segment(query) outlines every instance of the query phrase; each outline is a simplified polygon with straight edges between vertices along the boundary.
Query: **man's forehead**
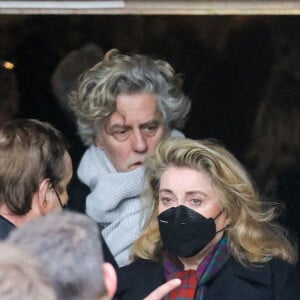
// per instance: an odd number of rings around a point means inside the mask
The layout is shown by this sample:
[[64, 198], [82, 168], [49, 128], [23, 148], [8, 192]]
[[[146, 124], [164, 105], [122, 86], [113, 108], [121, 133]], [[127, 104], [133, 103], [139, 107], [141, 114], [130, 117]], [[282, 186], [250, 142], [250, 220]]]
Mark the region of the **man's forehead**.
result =
[[136, 124], [141, 125], [151, 123], [161, 122], [163, 118], [162, 119], [162, 114], [157, 110], [156, 110], [151, 113], [147, 113], [142, 116], [142, 111], [141, 114], [132, 115], [122, 111], [122, 112], [117, 110], [110, 116], [108, 122], [108, 126], [124, 126], [128, 125], [128, 126]]

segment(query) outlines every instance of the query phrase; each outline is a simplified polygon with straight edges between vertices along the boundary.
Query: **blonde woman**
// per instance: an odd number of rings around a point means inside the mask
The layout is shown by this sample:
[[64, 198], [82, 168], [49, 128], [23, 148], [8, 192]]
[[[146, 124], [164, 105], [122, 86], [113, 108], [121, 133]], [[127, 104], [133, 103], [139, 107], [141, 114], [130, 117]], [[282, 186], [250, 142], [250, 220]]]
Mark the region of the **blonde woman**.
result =
[[150, 281], [154, 278], [157, 282], [177, 278], [181, 278], [182, 284], [163, 299], [194, 299], [251, 300], [292, 299], [297, 296], [289, 279], [293, 278], [293, 282], [300, 282], [295, 266], [297, 255], [293, 245], [287, 240], [285, 230], [273, 221], [276, 214], [276, 207], [261, 201], [246, 171], [233, 155], [222, 146], [215, 142], [207, 140], [197, 141], [180, 138], [160, 143], [153, 156], [145, 162], [146, 174], [149, 181], [149, 202], [152, 206], [152, 213], [144, 232], [136, 242], [134, 249], [135, 263], [120, 271], [119, 295], [121, 299], [143, 299], [143, 289], [147, 292], [148, 286], [154, 287]]

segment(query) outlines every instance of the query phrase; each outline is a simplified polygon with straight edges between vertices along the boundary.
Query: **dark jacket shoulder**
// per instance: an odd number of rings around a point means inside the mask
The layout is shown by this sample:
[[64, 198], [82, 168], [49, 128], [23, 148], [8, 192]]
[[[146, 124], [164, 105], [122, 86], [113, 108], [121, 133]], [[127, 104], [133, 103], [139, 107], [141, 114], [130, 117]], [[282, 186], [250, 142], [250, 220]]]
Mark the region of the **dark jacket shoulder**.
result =
[[290, 279], [294, 277], [298, 278], [300, 280], [296, 267], [280, 259], [275, 258], [263, 264], [251, 265], [244, 265], [240, 263], [233, 258], [231, 258], [224, 267], [208, 285], [208, 291], [206, 296], [206, 300], [210, 300], [220, 298], [223, 300], [233, 300], [237, 299], [250, 300], [279, 300], [286, 299], [293, 300], [297, 298], [291, 298], [297, 296], [296, 291], [296, 285], [290, 283]]
[[15, 228], [16, 228], [16, 226], [8, 220], [2, 216], [0, 214], [0, 240], [5, 240], [8, 236], [11, 231]]
[[138, 259], [132, 263], [119, 269], [118, 272], [118, 286], [116, 295], [115, 299], [122, 300], [132, 300], [143, 299], [155, 289], [163, 283], [165, 282], [165, 278], [163, 269], [161, 263], [142, 259]]
[[74, 174], [67, 188], [69, 197], [68, 205], [67, 206], [69, 210], [82, 213], [85, 213], [86, 203], [86, 198], [90, 192], [90, 191], [89, 187], [80, 181], [77, 175], [78, 174]]

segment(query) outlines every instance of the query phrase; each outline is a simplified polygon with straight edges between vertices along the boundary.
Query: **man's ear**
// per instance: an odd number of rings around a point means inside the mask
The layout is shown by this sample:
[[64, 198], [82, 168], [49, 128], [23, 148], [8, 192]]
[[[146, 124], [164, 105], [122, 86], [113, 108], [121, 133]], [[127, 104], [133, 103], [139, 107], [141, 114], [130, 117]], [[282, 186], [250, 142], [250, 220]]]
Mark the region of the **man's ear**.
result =
[[169, 138], [171, 135], [172, 128], [171, 130], [170, 126], [166, 125], [165, 125], [164, 134], [164, 138]]
[[102, 270], [103, 268], [104, 281], [107, 292], [110, 298], [113, 298], [117, 288], [117, 277], [116, 272], [113, 266], [109, 263], [103, 263], [103, 265]]
[[100, 150], [103, 150], [104, 147], [102, 142], [102, 138], [103, 137], [99, 136], [101, 134], [97, 134], [99, 135], [95, 138], [95, 143]]
[[47, 211], [47, 194], [49, 187], [50, 183], [49, 179], [45, 179], [40, 183], [38, 193], [38, 203], [40, 211], [42, 215], [45, 215]]
[[99, 141], [97, 138], [96, 143], [97, 147], [101, 150], [105, 149], [104, 148], [102, 143], [100, 142]]

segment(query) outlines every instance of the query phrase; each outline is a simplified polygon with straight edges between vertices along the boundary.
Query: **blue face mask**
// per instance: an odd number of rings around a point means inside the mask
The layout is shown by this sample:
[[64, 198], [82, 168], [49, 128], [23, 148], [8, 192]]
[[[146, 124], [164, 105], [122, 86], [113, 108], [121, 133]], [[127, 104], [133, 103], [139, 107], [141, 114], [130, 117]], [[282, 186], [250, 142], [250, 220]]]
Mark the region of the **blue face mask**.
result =
[[172, 254], [179, 257], [192, 257], [201, 251], [215, 236], [219, 232], [225, 229], [219, 230], [217, 233], [216, 228], [215, 220], [222, 214], [223, 210], [214, 218], [206, 218], [199, 213], [183, 205], [170, 208], [158, 215], [159, 230], [164, 247]]

